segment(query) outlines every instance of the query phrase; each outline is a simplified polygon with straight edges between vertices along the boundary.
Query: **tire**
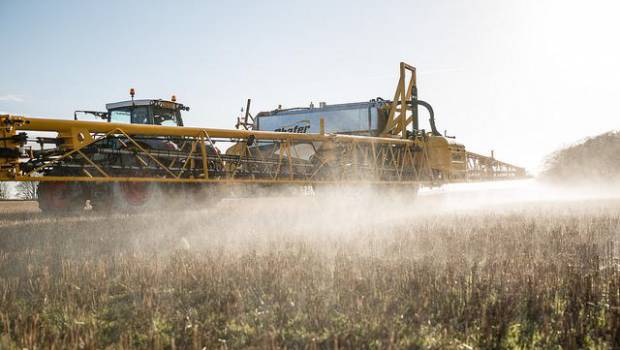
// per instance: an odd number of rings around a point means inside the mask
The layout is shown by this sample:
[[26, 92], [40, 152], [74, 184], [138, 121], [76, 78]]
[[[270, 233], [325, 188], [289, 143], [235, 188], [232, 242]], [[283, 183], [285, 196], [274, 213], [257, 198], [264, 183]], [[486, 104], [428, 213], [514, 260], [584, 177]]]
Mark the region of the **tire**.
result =
[[158, 184], [149, 182], [122, 182], [111, 185], [111, 199], [110, 204], [113, 210], [117, 211], [126, 212], [142, 211], [150, 209], [156, 210], [159, 209], [164, 209], [166, 205], [164, 194]]
[[85, 199], [83, 190], [81, 184], [66, 182], [40, 182], [38, 189], [38, 201], [39, 207], [42, 212], [53, 213], [74, 212], [79, 211], [84, 209], [86, 199]]

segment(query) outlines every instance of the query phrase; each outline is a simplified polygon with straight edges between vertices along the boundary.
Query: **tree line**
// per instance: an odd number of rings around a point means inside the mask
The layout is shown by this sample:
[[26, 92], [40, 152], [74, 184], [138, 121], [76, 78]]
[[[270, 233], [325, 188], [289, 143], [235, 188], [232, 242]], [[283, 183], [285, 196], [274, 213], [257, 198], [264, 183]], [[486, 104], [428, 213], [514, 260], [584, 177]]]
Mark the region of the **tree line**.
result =
[[38, 182], [19, 182], [14, 186], [15, 192], [15, 196], [12, 195], [11, 184], [4, 182], [0, 182], [0, 200], [13, 199], [17, 198], [23, 200], [33, 200], [37, 199], [37, 194]]

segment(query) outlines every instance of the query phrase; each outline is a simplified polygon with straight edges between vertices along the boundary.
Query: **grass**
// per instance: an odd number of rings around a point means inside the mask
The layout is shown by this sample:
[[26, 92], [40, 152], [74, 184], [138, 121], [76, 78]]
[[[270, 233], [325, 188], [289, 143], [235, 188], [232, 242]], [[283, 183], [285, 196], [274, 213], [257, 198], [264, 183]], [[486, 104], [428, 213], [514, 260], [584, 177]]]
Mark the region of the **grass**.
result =
[[229, 209], [151, 215], [117, 216], [112, 220], [91, 215], [83, 219], [39, 217], [18, 222], [6, 221], [0, 230], [0, 348], [193, 348], [377, 348], [593, 348], [608, 349], [620, 347], [620, 201], [604, 201], [530, 204], [519, 207], [461, 211], [413, 211], [393, 218], [382, 211], [370, 210], [356, 218], [357, 226], [344, 219], [351, 208], [308, 208], [309, 218], [302, 210], [272, 207], [268, 210], [249, 205], [241, 216]]

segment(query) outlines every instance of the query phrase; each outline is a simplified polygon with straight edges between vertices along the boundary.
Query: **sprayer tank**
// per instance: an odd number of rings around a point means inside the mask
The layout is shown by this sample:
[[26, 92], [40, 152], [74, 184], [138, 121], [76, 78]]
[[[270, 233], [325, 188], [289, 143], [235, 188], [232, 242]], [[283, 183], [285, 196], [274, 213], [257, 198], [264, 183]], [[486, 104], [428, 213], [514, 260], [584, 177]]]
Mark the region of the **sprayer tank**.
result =
[[376, 135], [384, 126], [387, 119], [388, 109], [384, 101], [373, 101], [366, 102], [328, 105], [323, 103], [317, 108], [312, 105], [308, 108], [279, 109], [269, 112], [262, 112], [257, 115], [256, 129], [266, 131], [305, 133], [320, 133], [320, 119], [324, 120], [324, 132], [331, 133], [366, 135]]

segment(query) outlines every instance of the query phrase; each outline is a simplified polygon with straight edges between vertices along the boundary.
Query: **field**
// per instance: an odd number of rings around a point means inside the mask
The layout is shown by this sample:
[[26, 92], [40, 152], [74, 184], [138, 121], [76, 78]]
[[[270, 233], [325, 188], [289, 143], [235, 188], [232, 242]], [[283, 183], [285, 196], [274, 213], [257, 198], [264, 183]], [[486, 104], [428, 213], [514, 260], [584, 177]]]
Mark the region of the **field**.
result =
[[342, 193], [333, 197], [273, 198], [225, 201], [213, 208], [158, 213], [51, 217], [32, 212], [0, 214], [0, 348], [227, 348], [437, 348], [620, 348], [620, 199], [608, 196], [548, 196], [535, 191], [537, 198], [523, 198], [520, 190], [512, 192], [460, 192], [393, 201], [383, 195]]

